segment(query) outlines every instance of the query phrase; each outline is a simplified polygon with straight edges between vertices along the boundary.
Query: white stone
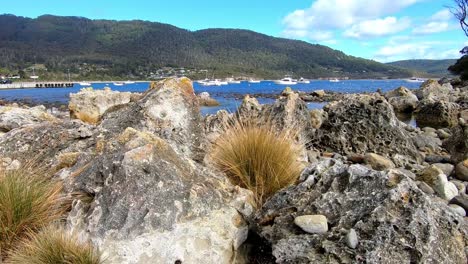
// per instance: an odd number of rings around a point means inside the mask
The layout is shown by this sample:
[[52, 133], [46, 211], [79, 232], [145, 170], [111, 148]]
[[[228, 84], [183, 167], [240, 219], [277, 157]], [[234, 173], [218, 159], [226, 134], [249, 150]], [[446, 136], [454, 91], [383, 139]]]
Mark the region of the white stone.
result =
[[302, 215], [304, 216], [299, 216], [294, 219], [294, 223], [306, 232], [316, 234], [322, 234], [327, 232], [328, 230], [327, 218], [325, 216], [321, 215]]
[[346, 245], [350, 248], [355, 249], [357, 247], [358, 243], [358, 238], [355, 230], [354, 229], [350, 229], [346, 236]]
[[454, 204], [450, 204], [449, 207], [451, 210], [457, 214], [458, 214], [463, 217], [467, 216], [466, 215], [466, 213], [465, 209], [458, 205]]
[[458, 190], [456, 186], [452, 182], [448, 182], [448, 181], [442, 184], [435, 186], [435, 190], [439, 196], [443, 199], [448, 201], [458, 195]]

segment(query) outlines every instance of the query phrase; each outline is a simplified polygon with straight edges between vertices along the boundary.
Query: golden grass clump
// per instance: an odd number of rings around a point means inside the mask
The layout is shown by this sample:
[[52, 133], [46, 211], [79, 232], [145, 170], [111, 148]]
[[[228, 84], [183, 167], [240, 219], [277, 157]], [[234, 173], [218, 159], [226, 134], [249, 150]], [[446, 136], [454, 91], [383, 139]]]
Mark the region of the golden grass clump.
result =
[[45, 175], [40, 172], [33, 173], [31, 168], [20, 168], [19, 170], [11, 171], [0, 171], [0, 255], [0, 259], [6, 256], [9, 252], [18, 242], [26, 237], [29, 233], [38, 231], [43, 227], [61, 218], [65, 211], [63, 205], [62, 184], [59, 182], [54, 182]]
[[233, 183], [247, 189], [251, 190], [254, 194], [256, 200], [257, 206], [261, 206], [268, 198], [281, 189], [294, 183], [299, 176], [304, 166], [299, 159], [302, 148], [294, 140], [294, 134], [289, 131], [284, 131], [277, 132], [274, 126], [269, 121], [265, 124], [258, 124], [259, 122], [237, 120], [234, 124], [228, 125], [224, 132], [215, 143], [214, 148], [212, 153], [214, 161], [218, 168], [224, 171]]
[[35, 234], [31, 234], [30, 240], [24, 240], [14, 252], [12, 253], [7, 262], [9, 264], [22, 264], [26, 263], [33, 264], [98, 264], [102, 263], [100, 255], [98, 251], [92, 247], [91, 243], [83, 243], [74, 235], [68, 235], [62, 228], [51, 226], [46, 228], [42, 232]]

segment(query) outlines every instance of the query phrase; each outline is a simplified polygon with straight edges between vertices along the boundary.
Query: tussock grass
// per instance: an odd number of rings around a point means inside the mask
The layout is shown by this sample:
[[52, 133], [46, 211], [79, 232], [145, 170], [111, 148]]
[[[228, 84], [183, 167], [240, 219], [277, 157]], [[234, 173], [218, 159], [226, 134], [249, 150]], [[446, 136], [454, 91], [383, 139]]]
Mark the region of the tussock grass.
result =
[[62, 205], [63, 201], [62, 190], [62, 186], [60, 182], [54, 182], [39, 171], [33, 172], [32, 168], [23, 168], [13, 171], [0, 171], [0, 258], [5, 256], [16, 244], [30, 233], [39, 231], [43, 227], [61, 218], [65, 211]]
[[294, 140], [294, 134], [289, 131], [282, 131], [278, 132], [270, 122], [263, 124], [254, 120], [243, 121], [237, 120], [225, 128], [225, 132], [221, 135], [215, 143], [212, 154], [213, 159], [218, 168], [224, 171], [233, 183], [247, 189], [251, 190], [254, 194], [256, 200], [257, 206], [261, 206], [269, 197], [281, 189], [294, 183], [299, 176], [303, 168], [303, 164], [299, 160], [301, 148]]
[[99, 252], [93, 248], [91, 244], [80, 242], [78, 238], [74, 235], [69, 235], [61, 228], [51, 226], [46, 228], [42, 232], [35, 234], [31, 234], [30, 239], [23, 241], [15, 251], [11, 255], [7, 263], [12, 264], [22, 264], [26, 263], [33, 264], [98, 264], [102, 263]]

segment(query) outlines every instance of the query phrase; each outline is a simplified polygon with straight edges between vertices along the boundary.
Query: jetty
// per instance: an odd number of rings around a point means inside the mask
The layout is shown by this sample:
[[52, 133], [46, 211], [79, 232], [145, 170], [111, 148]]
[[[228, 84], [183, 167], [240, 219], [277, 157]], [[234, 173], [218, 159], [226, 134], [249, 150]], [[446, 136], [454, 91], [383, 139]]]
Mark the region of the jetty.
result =
[[19, 89], [38, 88], [69, 88], [73, 87], [75, 83], [73, 82], [13, 82], [15, 83], [7, 84], [0, 84], [0, 90], [9, 89]]

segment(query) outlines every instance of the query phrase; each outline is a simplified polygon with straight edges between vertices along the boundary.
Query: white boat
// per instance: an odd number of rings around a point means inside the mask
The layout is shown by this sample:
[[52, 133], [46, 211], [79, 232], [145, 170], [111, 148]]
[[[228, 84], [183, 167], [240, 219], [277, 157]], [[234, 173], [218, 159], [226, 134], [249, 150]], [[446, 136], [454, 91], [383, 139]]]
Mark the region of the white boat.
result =
[[339, 82], [339, 79], [335, 78], [328, 80], [331, 82]]
[[121, 82], [114, 82], [113, 85], [116, 86], [122, 86], [125, 84]]
[[290, 77], [287, 77], [283, 78], [284, 79], [273, 81], [277, 84], [284, 85], [293, 85], [297, 84], [297, 81], [294, 80]]
[[311, 82], [307, 79], [305, 79], [301, 77], [297, 82], [299, 83], [308, 84]]
[[241, 82], [240, 80], [236, 80], [233, 78], [227, 78], [226, 80], [228, 84], [240, 84]]
[[133, 84], [136, 82], [132, 81], [128, 80], [129, 81], [125, 81], [124, 84]]
[[419, 78], [413, 77], [411, 78], [406, 80], [407, 82], [411, 82], [420, 83], [424, 82], [426, 80]]
[[79, 82], [79, 85], [82, 86], [91, 86], [91, 83], [87, 82]]
[[249, 78], [248, 83], [259, 83], [262, 81], [254, 79], [250, 79]]
[[222, 81], [218, 79], [211, 80], [207, 79], [206, 79], [202, 81], [199, 81], [200, 84], [206, 86], [217, 86], [226, 85], [229, 83], [226, 81]]

